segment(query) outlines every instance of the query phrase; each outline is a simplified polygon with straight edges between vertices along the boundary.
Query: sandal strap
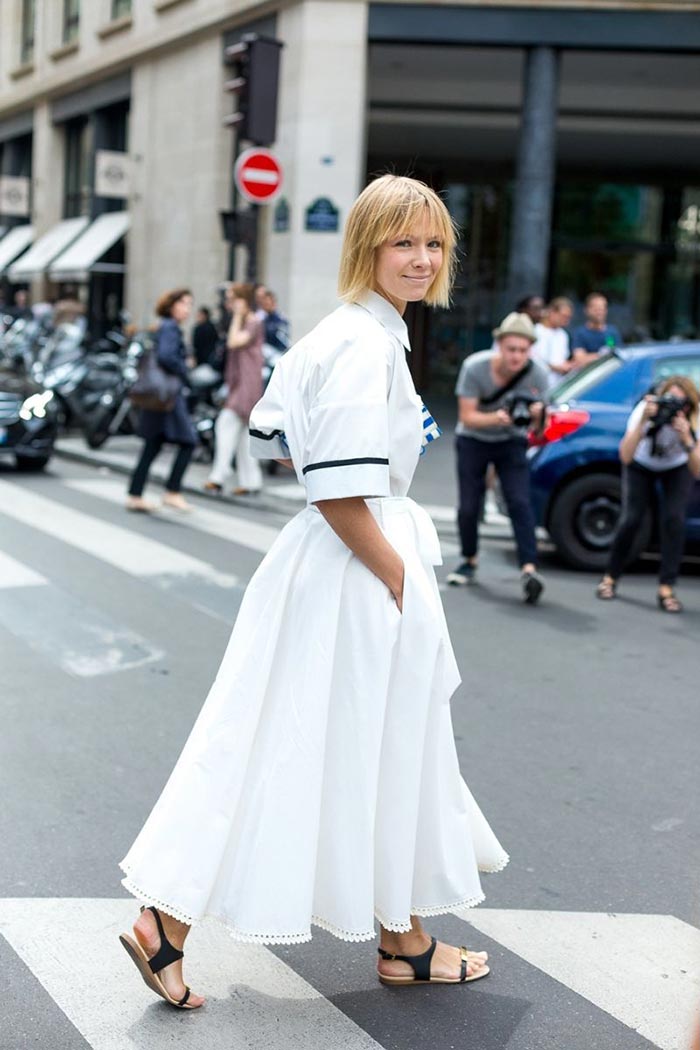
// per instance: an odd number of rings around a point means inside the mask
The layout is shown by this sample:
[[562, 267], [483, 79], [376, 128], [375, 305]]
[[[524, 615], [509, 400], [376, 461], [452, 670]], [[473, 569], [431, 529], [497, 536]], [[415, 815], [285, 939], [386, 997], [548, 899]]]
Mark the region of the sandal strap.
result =
[[183, 958], [184, 952], [174, 947], [168, 939], [165, 933], [161, 919], [157, 909], [152, 906], [147, 909], [153, 913], [156, 922], [161, 942], [159, 950], [149, 961], [149, 966], [152, 972], [156, 974], [169, 965]]
[[460, 949], [461, 964], [460, 969], [460, 976], [459, 980], [461, 984], [466, 981], [468, 964], [468, 950], [464, 945]]
[[377, 949], [380, 956], [387, 961], [395, 960], [407, 962], [414, 969], [414, 980], [419, 981], [430, 981], [430, 976], [431, 962], [437, 945], [437, 941], [435, 937], [431, 937], [431, 943], [428, 949], [420, 955], [410, 956], [389, 953], [380, 947]]
[[182, 998], [178, 1001], [177, 1006], [180, 1007], [184, 1006], [188, 1001], [190, 997], [191, 991], [190, 986], [185, 986], [186, 990]]

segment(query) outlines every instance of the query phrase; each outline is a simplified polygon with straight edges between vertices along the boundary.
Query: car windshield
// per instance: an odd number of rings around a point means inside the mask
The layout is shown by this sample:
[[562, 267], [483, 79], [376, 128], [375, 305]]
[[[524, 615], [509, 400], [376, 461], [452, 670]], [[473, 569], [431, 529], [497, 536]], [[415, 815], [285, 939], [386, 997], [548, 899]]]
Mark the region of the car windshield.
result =
[[595, 361], [565, 378], [549, 392], [548, 398], [549, 402], [559, 402], [580, 399], [592, 388], [611, 376], [623, 366], [623, 361], [619, 356], [613, 353], [604, 355]]

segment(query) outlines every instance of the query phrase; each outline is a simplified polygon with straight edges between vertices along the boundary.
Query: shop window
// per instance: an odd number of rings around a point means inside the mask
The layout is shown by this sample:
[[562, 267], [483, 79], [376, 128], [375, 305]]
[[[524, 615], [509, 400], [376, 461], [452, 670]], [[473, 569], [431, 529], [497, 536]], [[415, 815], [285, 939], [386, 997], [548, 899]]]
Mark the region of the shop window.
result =
[[132, 0], [111, 0], [111, 19], [116, 20], [132, 14]]
[[33, 62], [34, 56], [35, 20], [36, 7], [35, 0], [22, 0], [21, 12], [20, 39], [20, 65], [27, 65]]
[[65, 178], [64, 217], [68, 218], [90, 214], [92, 193], [91, 174], [92, 146], [92, 126], [85, 117], [67, 122], [65, 126], [65, 155], [66, 159]]
[[78, 39], [79, 34], [80, 16], [80, 0], [64, 0], [63, 11], [63, 26], [62, 41], [65, 45], [71, 43]]

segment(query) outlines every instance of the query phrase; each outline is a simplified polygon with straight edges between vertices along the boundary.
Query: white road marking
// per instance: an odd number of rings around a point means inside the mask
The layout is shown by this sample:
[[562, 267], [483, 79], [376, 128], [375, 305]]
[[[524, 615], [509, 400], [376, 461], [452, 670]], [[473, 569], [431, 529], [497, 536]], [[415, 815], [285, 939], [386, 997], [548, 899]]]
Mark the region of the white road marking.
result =
[[287, 1050], [382, 1050], [380, 1045], [265, 947], [237, 945], [221, 927], [210, 923], [194, 929], [190, 938], [187, 976], [194, 988], [207, 995], [207, 1004], [199, 1011], [185, 1014], [169, 1007], [148, 990], [117, 938], [120, 932], [129, 932], [137, 910], [133, 899], [39, 899], [0, 899], [0, 932], [94, 1050], [170, 1050], [176, 1044], [179, 1050], [264, 1050], [279, 1046]]
[[127, 528], [111, 524], [5, 481], [0, 481], [0, 513], [8, 516], [74, 547], [137, 578], [163, 576], [198, 577], [221, 587], [231, 587], [238, 584], [237, 577], [220, 572], [208, 563], [178, 551], [163, 543], [153, 540]]
[[[279, 529], [248, 519], [223, 512], [209, 510], [197, 504], [195, 508], [189, 515], [178, 515], [177, 519], [168, 511], [168, 523], [177, 520], [177, 524], [214, 536], [262, 553], [266, 553], [279, 534]], [[124, 484], [114, 479], [96, 479], [94, 480], [70, 480], [63, 482], [66, 487], [123, 506], [125, 499]]]
[[162, 659], [164, 653], [134, 631], [114, 622], [98, 609], [86, 605], [73, 595], [49, 584], [42, 590], [39, 600], [34, 589], [15, 589], [11, 596], [0, 590], [0, 622], [7, 630], [31, 649], [41, 654], [67, 672], [80, 677], [91, 677], [123, 671]]
[[700, 930], [670, 915], [656, 915], [497, 910], [478, 908], [468, 916], [461, 914], [470, 924], [626, 1025], [663, 1050], [686, 1050], [690, 1044], [690, 1027], [700, 1004]]
[[48, 583], [45, 577], [36, 572], [31, 568], [16, 560], [0, 550], [0, 590], [5, 589], [40, 586]]

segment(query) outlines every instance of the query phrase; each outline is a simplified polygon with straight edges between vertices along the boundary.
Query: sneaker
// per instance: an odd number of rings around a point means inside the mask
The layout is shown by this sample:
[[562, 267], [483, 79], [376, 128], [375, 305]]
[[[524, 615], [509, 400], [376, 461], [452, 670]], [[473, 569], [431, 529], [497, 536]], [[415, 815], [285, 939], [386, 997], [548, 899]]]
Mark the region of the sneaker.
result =
[[544, 590], [544, 583], [540, 575], [536, 572], [528, 572], [522, 574], [521, 580], [524, 602], [535, 606]]
[[477, 566], [467, 561], [463, 561], [454, 571], [449, 573], [446, 578], [446, 582], [450, 585], [455, 586], [465, 586], [474, 582], [477, 570]]

